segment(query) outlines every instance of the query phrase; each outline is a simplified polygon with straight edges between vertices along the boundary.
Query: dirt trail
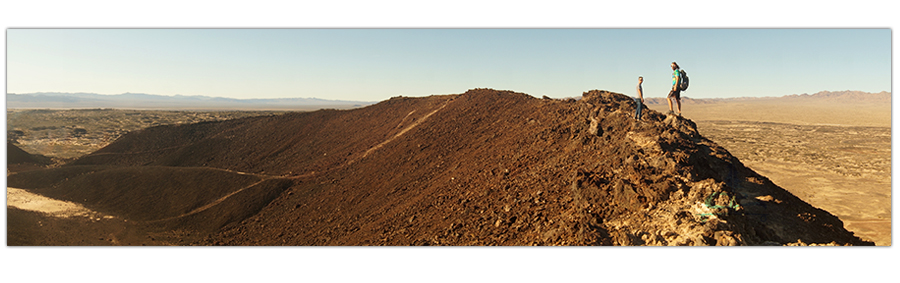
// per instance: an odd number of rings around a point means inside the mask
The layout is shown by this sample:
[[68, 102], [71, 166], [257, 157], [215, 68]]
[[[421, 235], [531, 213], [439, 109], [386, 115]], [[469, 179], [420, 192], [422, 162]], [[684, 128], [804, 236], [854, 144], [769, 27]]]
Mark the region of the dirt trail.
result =
[[181, 145], [179, 146], [175, 146], [158, 149], [144, 151], [126, 152], [107, 152], [91, 153], [96, 156], [111, 155], [129, 155], [142, 154], [159, 152], [163, 152], [168, 150], [184, 148], [188, 145]]
[[264, 178], [259, 181], [239, 189], [232, 192], [210, 203], [183, 214], [171, 217], [149, 221], [145, 221], [148, 223], [153, 223], [166, 221], [185, 217], [199, 213], [207, 210], [225, 201], [230, 197], [235, 195], [247, 189], [258, 185], [268, 180], [270, 178]]
[[[372, 152], [382, 147], [387, 144], [406, 133], [420, 124], [439, 111], [445, 108], [453, 99], [451, 98], [438, 108], [430, 112], [421, 118], [417, 120], [396, 134], [390, 138], [379, 144], [374, 146], [366, 151], [359, 159], [369, 156], [368, 155]], [[413, 114], [416, 110], [413, 110], [402, 120], [398, 127], [402, 125], [402, 123], [406, 121], [409, 116]], [[349, 165], [358, 160], [358, 159], [357, 159], [348, 162]]]

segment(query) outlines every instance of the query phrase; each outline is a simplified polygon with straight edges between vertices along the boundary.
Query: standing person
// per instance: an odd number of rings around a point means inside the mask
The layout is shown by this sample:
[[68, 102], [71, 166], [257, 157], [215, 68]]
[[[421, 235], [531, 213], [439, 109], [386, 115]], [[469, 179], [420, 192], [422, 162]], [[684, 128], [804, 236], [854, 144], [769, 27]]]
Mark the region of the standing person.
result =
[[667, 97], [669, 109], [670, 109], [669, 113], [673, 113], [673, 108], [672, 99], [674, 98], [677, 103], [678, 115], [681, 116], [681, 103], [680, 96], [681, 90], [678, 88], [681, 82], [680, 75], [680, 68], [677, 63], [673, 61], [671, 64], [671, 67], [673, 71], [673, 81], [672, 88], [670, 92]]
[[643, 77], [639, 75], [639, 81], [636, 88], [637, 96], [635, 99], [635, 101], [637, 105], [635, 118], [638, 120], [642, 119], [641, 118], [642, 107], [644, 102], [644, 101], [642, 93], [642, 87]]

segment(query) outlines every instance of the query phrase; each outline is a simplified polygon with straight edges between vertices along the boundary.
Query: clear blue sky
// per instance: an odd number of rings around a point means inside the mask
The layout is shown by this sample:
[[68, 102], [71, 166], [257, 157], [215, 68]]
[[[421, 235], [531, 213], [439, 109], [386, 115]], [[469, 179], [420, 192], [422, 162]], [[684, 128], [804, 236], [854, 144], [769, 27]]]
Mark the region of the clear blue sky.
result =
[[198, 95], [244, 98], [309, 97], [332, 99], [378, 101], [397, 95], [412, 96], [461, 93], [472, 88], [494, 88], [527, 93], [535, 96], [570, 97], [595, 88], [633, 95], [638, 76], [643, 76], [646, 97], [664, 97], [671, 82], [670, 62], [675, 61], [690, 74], [691, 86], [683, 95], [698, 98], [753, 96], [778, 96], [832, 90], [891, 91], [891, 32], [886, 29], [7, 29], [7, 92], [12, 93], [51, 92], [136, 93]]

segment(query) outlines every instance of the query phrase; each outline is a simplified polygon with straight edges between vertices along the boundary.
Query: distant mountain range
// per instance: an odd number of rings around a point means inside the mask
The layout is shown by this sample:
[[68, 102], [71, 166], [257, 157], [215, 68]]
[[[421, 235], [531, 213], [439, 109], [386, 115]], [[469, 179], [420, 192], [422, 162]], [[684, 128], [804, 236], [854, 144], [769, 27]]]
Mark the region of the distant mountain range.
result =
[[[696, 99], [682, 96], [682, 103], [687, 104], [704, 104], [721, 102], [738, 101], [769, 100], [775, 100], [811, 102], [815, 101], [826, 102], [855, 103], [891, 103], [891, 92], [886, 92], [872, 93], [866, 92], [845, 90], [847, 91], [822, 91], [812, 94], [796, 94], [777, 97], [748, 97], [726, 98], [712, 98]], [[667, 104], [666, 98], [655, 97], [651, 98], [645, 97], [645, 104]]]
[[362, 107], [376, 102], [329, 100], [314, 98], [285, 98], [263, 99], [242, 99], [202, 96], [188, 96], [180, 95], [170, 96], [136, 93], [127, 93], [115, 95], [104, 95], [92, 93], [60, 93], [49, 92], [45, 93], [32, 93], [22, 94], [8, 93], [6, 97], [7, 108], [46, 109], [120, 108], [129, 109], [190, 109], [194, 110], [213, 109], [248, 110], [279, 110], [337, 108], [351, 108]]
[[[309, 110], [327, 108], [345, 109], [363, 107], [377, 102], [333, 100], [314, 98], [239, 99], [218, 97], [200, 96], [188, 96], [180, 95], [170, 96], [136, 93], [127, 93], [115, 95], [104, 95], [92, 93], [65, 93], [48, 92], [23, 94], [7, 93], [6, 100], [8, 109], [73, 109], [96, 108], [145, 109], [226, 110]], [[859, 91], [848, 91], [823, 91], [812, 94], [796, 94], [779, 97], [760, 97], [714, 98], [695, 99], [686, 96], [682, 96], [682, 103], [689, 104], [703, 104], [732, 101], [751, 100], [766, 100], [779, 99], [787, 101], [812, 101], [854, 103], [891, 103], [891, 92], [870, 93]], [[667, 104], [666, 99], [659, 97], [645, 98], [645, 104]]]
[[885, 91], [877, 93], [871, 93], [859, 91], [852, 91], [848, 90], [846, 91], [823, 91], [812, 94], [797, 94], [785, 96], [782, 98], [793, 99], [816, 99], [832, 101], [859, 102], [882, 102], [891, 103], [891, 92], [887, 92]]

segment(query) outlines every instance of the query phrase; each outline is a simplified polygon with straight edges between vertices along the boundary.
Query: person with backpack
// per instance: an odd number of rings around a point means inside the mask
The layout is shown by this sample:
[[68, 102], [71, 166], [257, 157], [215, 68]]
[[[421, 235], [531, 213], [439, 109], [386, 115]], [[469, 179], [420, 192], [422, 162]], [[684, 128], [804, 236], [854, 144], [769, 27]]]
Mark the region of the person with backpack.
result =
[[641, 117], [642, 108], [644, 101], [642, 93], [642, 87], [643, 77], [639, 75], [639, 81], [636, 88], [637, 92], [637, 97], [635, 98], [635, 102], [637, 105], [636, 110], [636, 114], [635, 116], [636, 120], [640, 121]]
[[680, 68], [677, 63], [673, 61], [671, 64], [671, 67], [673, 71], [673, 83], [672, 88], [670, 92], [667, 97], [668, 105], [670, 109], [668, 113], [673, 113], [673, 108], [672, 99], [674, 98], [676, 101], [678, 110], [677, 114], [681, 117], [681, 105], [680, 94], [683, 89], [682, 85], [684, 82], [682, 76], [683, 76], [683, 72]]

